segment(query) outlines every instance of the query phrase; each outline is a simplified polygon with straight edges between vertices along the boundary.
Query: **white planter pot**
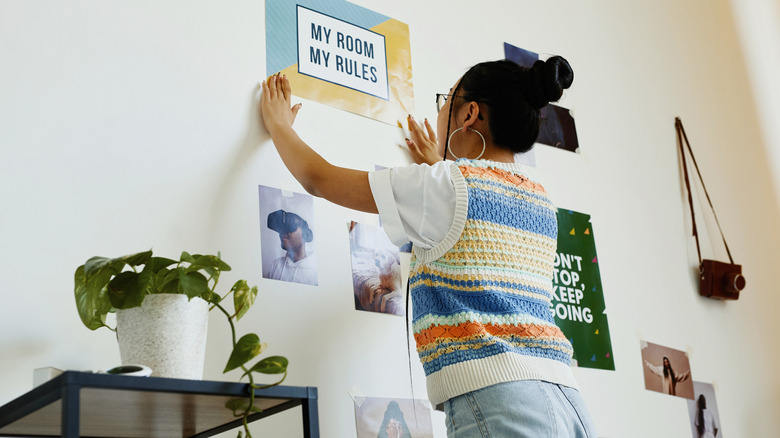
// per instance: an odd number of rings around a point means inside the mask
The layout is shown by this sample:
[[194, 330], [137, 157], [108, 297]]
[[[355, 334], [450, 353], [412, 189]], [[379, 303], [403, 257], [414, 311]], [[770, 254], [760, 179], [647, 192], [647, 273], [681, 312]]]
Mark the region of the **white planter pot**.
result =
[[146, 296], [141, 307], [117, 310], [117, 336], [122, 364], [139, 364], [148, 366], [152, 371], [152, 376], [201, 380], [203, 376], [208, 318], [208, 303], [199, 297], [188, 301], [187, 295], [175, 294], [155, 294]]

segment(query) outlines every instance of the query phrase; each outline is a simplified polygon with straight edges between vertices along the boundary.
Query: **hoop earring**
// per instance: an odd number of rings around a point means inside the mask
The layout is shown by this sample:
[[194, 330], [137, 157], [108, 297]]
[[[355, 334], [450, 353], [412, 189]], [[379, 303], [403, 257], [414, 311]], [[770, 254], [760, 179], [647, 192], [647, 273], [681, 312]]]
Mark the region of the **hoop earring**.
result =
[[[462, 128], [458, 128], [451, 133], [447, 141], [447, 148], [449, 152], [456, 160], [461, 158], [455, 155], [449, 145], [452, 137], [455, 133], [462, 130], [464, 128], [460, 127]], [[478, 134], [481, 138], [483, 143], [483, 147], [481, 152], [474, 160], [481, 158], [484, 153], [486, 149], [486, 143], [483, 135], [478, 131], [471, 128], [466, 128]]]

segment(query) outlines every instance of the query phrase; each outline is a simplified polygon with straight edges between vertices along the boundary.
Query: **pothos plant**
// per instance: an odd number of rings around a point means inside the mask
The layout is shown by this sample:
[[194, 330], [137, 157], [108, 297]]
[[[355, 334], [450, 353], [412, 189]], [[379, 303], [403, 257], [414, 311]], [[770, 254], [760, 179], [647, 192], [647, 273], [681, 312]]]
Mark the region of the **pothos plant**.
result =
[[[238, 280], [224, 296], [215, 291], [221, 273], [232, 269], [217, 255], [192, 255], [184, 251], [178, 260], [153, 256], [150, 250], [145, 252], [115, 258], [93, 257], [75, 271], [75, 297], [80, 318], [86, 327], [93, 330], [103, 327], [117, 331], [106, 324], [106, 315], [120, 309], [126, 309], [141, 306], [145, 296], [151, 294], [184, 294], [190, 299], [198, 297], [210, 303], [210, 310], [217, 309], [226, 316], [231, 329], [233, 349], [225, 367], [223, 373], [240, 368], [243, 372], [239, 380], [247, 377], [249, 381], [249, 397], [230, 400], [225, 406], [233, 412], [234, 416], [243, 418], [243, 424], [247, 437], [252, 437], [247, 424], [250, 413], [261, 411], [255, 407], [254, 390], [274, 386], [283, 382], [287, 375], [288, 360], [281, 356], [266, 357], [250, 367], [246, 365], [266, 349], [267, 345], [261, 342], [257, 334], [249, 333], [236, 340], [235, 322], [241, 319], [253, 305], [258, 291], [257, 286], [250, 287], [246, 280]], [[254, 380], [254, 373], [271, 374], [283, 374], [278, 382], [266, 385], [257, 385]], [[233, 294], [233, 313], [228, 311], [222, 303]]]

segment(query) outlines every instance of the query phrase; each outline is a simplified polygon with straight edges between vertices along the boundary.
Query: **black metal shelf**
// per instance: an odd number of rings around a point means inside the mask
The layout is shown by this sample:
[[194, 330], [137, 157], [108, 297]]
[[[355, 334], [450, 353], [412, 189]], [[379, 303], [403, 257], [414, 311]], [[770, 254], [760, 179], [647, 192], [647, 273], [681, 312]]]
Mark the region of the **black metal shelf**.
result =
[[[30, 391], [0, 408], [0, 436], [27, 437], [199, 437], [207, 437], [239, 427], [243, 424], [224, 405], [231, 398], [249, 397], [249, 385], [243, 383], [113, 375], [68, 371]], [[305, 438], [319, 438], [317, 402], [317, 389], [313, 387], [274, 386], [269, 388], [255, 390], [255, 405], [263, 411], [252, 415], [247, 420], [254, 421], [301, 405], [303, 413], [303, 430]]]

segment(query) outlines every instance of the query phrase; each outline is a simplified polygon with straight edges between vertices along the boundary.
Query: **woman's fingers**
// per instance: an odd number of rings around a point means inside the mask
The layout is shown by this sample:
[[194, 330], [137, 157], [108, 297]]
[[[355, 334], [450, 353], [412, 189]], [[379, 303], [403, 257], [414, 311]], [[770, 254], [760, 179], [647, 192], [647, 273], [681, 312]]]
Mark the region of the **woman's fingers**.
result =
[[278, 73], [271, 76], [262, 82], [262, 94], [260, 100], [260, 110], [264, 125], [270, 131], [274, 128], [280, 126], [292, 126], [302, 105], [301, 104], [291, 105], [290, 101], [292, 94], [291, 86], [287, 77]]
[[424, 132], [411, 115], [409, 115], [407, 120], [410, 134], [412, 139], [419, 142], [428, 140], [426, 137]]
[[261, 97], [261, 99], [264, 99], [267, 94], [268, 90], [268, 85], [267, 81], [261, 81], [260, 83], [262, 92]]
[[293, 123], [296, 118], [299, 111], [302, 106], [302, 105], [300, 102], [292, 107], [292, 115]]
[[406, 143], [410, 153], [415, 162], [419, 164], [424, 163], [423, 155], [418, 146], [417, 143], [410, 139], [406, 139]]
[[407, 145], [414, 160], [418, 163], [432, 164], [442, 160], [437, 151], [437, 144], [435, 132], [426, 118], [422, 124], [418, 124], [411, 115], [408, 115], [407, 120], [410, 135], [410, 139], [407, 139]]
[[419, 153], [419, 149], [416, 143], [412, 140], [407, 138], [406, 143], [410, 151], [414, 155], [418, 155]]
[[428, 134], [428, 138], [432, 141], [436, 142], [436, 136], [435, 132], [429, 122], [427, 118], [424, 121], [425, 126]]
[[291, 95], [291, 87], [287, 78], [279, 73], [272, 75], [264, 82], [267, 87], [264, 87], [264, 91], [268, 91], [268, 97], [272, 99], [278, 98], [287, 100]]
[[418, 127], [416, 123], [411, 115], [407, 115], [407, 121], [408, 129], [413, 136], [418, 130]]
[[281, 77], [281, 81], [280, 88], [281, 86], [283, 96], [285, 100], [289, 100], [291, 96], [291, 88], [290, 83], [286, 75], [282, 75]]
[[280, 97], [281, 97], [281, 91], [279, 86], [281, 82], [279, 78], [279, 73], [276, 73], [271, 79], [271, 98], [276, 99]]

